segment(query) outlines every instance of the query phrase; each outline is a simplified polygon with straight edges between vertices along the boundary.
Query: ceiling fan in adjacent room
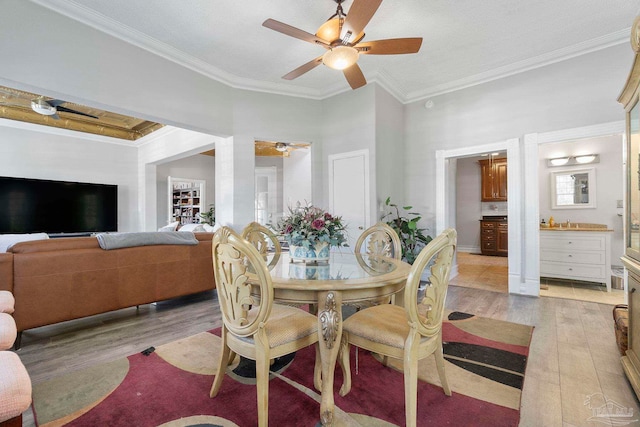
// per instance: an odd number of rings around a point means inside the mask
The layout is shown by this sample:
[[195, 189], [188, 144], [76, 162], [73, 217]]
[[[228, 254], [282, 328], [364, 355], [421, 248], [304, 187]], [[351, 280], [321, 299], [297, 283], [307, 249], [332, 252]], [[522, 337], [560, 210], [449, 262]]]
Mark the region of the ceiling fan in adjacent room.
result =
[[269, 141], [257, 140], [255, 142], [255, 147], [256, 155], [266, 155], [266, 156], [279, 154], [288, 157], [289, 153], [294, 150], [301, 149], [308, 149], [311, 145], [308, 143], [290, 143]]
[[59, 120], [58, 112], [64, 112], [83, 116], [98, 119], [98, 117], [93, 115], [69, 108], [62, 106], [66, 101], [55, 99], [46, 100], [41, 96], [31, 100], [31, 109], [37, 113], [42, 115], [49, 116], [56, 120]]
[[357, 62], [360, 54], [376, 54], [380, 55], [417, 53], [421, 47], [422, 37], [389, 39], [362, 42], [365, 35], [363, 31], [381, 4], [382, 0], [353, 0], [348, 16], [342, 9], [343, 0], [333, 0], [338, 4], [336, 13], [320, 26], [316, 33], [312, 34], [271, 18], [264, 21], [263, 26], [295, 38], [321, 46], [327, 50], [324, 54], [306, 63], [285, 75], [283, 79], [292, 80], [315, 68], [322, 63], [333, 69], [342, 70], [350, 86], [354, 89], [366, 85], [366, 80]]

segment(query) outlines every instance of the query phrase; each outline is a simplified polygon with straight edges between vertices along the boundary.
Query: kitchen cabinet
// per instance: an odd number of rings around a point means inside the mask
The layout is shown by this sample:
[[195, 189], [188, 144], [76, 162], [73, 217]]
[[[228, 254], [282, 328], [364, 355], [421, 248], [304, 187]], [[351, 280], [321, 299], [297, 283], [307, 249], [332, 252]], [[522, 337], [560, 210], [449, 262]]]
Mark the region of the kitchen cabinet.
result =
[[501, 159], [494, 159], [480, 160], [479, 162], [481, 166], [481, 201], [484, 202], [507, 201], [507, 161], [506, 157]]
[[486, 217], [480, 221], [481, 231], [481, 252], [484, 255], [499, 256], [508, 256], [508, 223], [506, 217], [502, 217], [492, 218]]

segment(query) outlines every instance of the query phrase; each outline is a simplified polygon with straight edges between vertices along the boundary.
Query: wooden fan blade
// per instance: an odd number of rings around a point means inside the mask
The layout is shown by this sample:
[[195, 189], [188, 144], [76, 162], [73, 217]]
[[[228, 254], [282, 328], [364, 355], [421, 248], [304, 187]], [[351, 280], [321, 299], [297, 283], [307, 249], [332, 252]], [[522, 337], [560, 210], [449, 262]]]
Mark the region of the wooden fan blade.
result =
[[281, 78], [288, 80], [292, 80], [300, 76], [313, 69], [322, 63], [322, 56], [320, 56], [306, 63], [285, 75]]
[[354, 0], [353, 3], [348, 12], [340, 34], [340, 39], [347, 42], [353, 42], [356, 40], [351, 40], [345, 39], [350, 32], [350, 38], [355, 37], [362, 32], [380, 5], [383, 0]]
[[267, 19], [261, 24], [265, 27], [284, 34], [292, 37], [300, 39], [307, 42], [316, 44], [317, 43], [328, 46], [330, 43], [320, 38], [315, 35], [299, 29], [284, 23], [271, 19]]
[[365, 78], [360, 68], [356, 63], [350, 67], [343, 70], [344, 75], [352, 89], [356, 89], [363, 86], [367, 83]]
[[423, 38], [400, 38], [396, 39], [389, 39], [372, 41], [360, 43], [355, 46], [359, 50], [361, 54], [376, 54], [380, 55], [393, 54], [409, 54], [418, 52], [422, 43]]

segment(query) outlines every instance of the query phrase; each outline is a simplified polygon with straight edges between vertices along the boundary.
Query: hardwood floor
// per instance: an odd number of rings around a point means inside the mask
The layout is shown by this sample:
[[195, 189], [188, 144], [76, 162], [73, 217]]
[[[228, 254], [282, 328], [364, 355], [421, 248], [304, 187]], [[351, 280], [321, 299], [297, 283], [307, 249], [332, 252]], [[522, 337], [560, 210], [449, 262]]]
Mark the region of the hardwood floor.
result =
[[[640, 406], [622, 370], [614, 335], [611, 305], [557, 298], [534, 298], [457, 286], [450, 286], [446, 305], [448, 309], [535, 326], [522, 398], [521, 426], [560, 426], [603, 425], [587, 421], [592, 415], [592, 410], [585, 402], [589, 396], [595, 395], [592, 401], [603, 403], [605, 398], [639, 414]], [[128, 309], [27, 331], [23, 335], [23, 347], [18, 353], [28, 370], [34, 384], [77, 369], [126, 356], [142, 350], [220, 326], [221, 321], [215, 293], [206, 293], [186, 298]], [[24, 419], [24, 426], [34, 426], [33, 416], [29, 412]]]
[[[463, 252], [457, 252], [458, 275], [450, 280], [451, 285], [468, 287], [499, 292], [508, 292], [508, 257], [488, 256]], [[604, 285], [593, 283], [559, 279], [540, 278], [541, 285], [540, 296], [548, 297], [574, 299], [614, 305], [625, 303], [625, 291], [616, 289], [608, 293]]]

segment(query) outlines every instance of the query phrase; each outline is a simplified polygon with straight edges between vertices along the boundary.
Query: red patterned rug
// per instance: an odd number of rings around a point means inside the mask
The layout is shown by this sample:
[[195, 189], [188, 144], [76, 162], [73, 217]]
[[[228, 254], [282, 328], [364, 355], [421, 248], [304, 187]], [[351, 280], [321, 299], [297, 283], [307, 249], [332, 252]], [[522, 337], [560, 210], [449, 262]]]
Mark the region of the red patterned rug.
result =
[[[164, 426], [168, 427], [201, 426], [252, 426], [257, 424], [256, 393], [254, 382], [254, 365], [241, 361], [230, 367], [218, 396], [212, 400], [209, 396], [220, 343], [219, 329], [193, 336], [123, 359], [74, 372], [34, 386], [32, 405], [38, 426]], [[445, 396], [439, 384], [432, 357], [420, 362], [420, 379], [418, 389], [418, 425], [425, 426], [518, 426], [520, 398], [533, 327], [452, 312], [443, 326], [447, 376], [453, 392], [451, 397]], [[355, 372], [355, 352], [352, 348], [352, 390], [346, 397], [340, 397], [337, 392], [342, 383], [340, 368], [336, 368], [335, 419], [337, 425], [390, 426], [405, 424], [404, 409], [403, 374], [395, 368], [382, 366], [374, 357], [361, 349], [358, 353], [358, 373]], [[314, 348], [310, 347], [275, 361], [269, 388], [269, 424], [275, 426], [314, 426], [318, 423], [320, 394], [313, 387]]]

